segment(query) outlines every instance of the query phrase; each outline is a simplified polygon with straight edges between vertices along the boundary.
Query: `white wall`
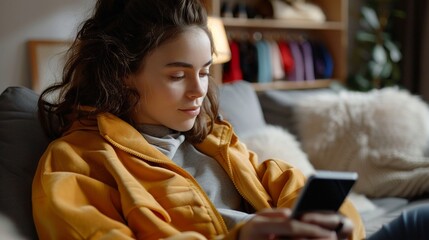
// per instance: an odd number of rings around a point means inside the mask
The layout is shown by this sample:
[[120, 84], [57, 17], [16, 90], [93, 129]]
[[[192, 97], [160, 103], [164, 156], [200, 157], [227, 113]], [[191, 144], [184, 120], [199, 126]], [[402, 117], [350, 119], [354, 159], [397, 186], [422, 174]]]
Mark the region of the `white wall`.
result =
[[96, 0], [0, 0], [0, 93], [9, 86], [23, 86], [30, 87], [30, 74], [27, 53], [26, 42], [30, 39], [69, 39], [73, 38], [81, 21], [91, 14], [92, 8]]

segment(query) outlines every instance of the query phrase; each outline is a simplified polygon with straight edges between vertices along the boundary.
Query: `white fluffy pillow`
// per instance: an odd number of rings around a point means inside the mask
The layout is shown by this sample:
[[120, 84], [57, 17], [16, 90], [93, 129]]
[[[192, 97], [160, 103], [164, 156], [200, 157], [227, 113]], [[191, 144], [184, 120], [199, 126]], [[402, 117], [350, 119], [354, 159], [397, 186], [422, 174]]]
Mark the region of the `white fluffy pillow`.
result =
[[383, 197], [390, 196], [409, 197], [417, 195], [429, 190], [429, 159], [424, 157], [424, 151], [427, 146], [429, 134], [429, 115], [428, 106], [419, 98], [410, 94], [404, 90], [393, 88], [387, 88], [380, 90], [374, 90], [368, 93], [344, 91], [338, 94], [329, 94], [319, 95], [300, 102], [295, 110], [300, 141], [312, 164], [318, 169], [324, 169], [346, 171], [357, 171], [360, 175], [354, 190], [371, 197]]
[[267, 159], [278, 159], [283, 160], [302, 171], [304, 175], [308, 176], [310, 173], [314, 172], [314, 168], [308, 160], [306, 154], [301, 150], [300, 143], [296, 141], [295, 137], [286, 130], [279, 126], [267, 125], [268, 126], [247, 132], [240, 137], [241, 141], [246, 144], [246, 146], [257, 154], [260, 161], [263, 161]]

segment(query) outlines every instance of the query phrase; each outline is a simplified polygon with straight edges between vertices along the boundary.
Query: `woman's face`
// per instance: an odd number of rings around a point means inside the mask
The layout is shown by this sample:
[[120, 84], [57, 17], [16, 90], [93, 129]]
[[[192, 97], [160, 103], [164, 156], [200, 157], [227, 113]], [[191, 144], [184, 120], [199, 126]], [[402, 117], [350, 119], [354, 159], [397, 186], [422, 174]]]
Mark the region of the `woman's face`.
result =
[[156, 49], [145, 58], [143, 69], [130, 77], [131, 84], [136, 87], [140, 95], [140, 100], [136, 107], [133, 117], [134, 121], [139, 124], [146, 124], [163, 125], [171, 129], [182, 132], [190, 130], [193, 126], [207, 92], [209, 77], [209, 68], [212, 62], [211, 45], [208, 35], [201, 29], [196, 27], [192, 27], [176, 37], [176, 39], [167, 42]]

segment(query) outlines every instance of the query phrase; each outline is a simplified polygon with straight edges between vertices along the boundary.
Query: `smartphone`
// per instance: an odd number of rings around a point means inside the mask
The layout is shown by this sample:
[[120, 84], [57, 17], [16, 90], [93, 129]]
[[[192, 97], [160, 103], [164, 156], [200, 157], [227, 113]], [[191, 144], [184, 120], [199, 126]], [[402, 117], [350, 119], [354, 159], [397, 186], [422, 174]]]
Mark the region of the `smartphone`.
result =
[[312, 212], [316, 211], [321, 212], [337, 212], [352, 188], [358, 178], [358, 174], [355, 172], [328, 171], [320, 170], [310, 175], [293, 208], [292, 209], [292, 218], [298, 218], [303, 214], [307, 212]]

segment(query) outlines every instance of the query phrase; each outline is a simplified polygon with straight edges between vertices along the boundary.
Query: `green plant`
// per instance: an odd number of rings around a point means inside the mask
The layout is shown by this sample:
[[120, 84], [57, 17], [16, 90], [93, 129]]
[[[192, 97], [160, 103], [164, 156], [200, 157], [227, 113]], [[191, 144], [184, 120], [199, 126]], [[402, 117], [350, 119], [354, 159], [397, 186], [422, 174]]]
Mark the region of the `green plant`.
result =
[[360, 28], [357, 32], [356, 37], [356, 50], [353, 61], [355, 65], [356, 72], [350, 75], [348, 81], [348, 87], [355, 90], [366, 91], [376, 88], [397, 85], [401, 77], [400, 63], [402, 56], [401, 50], [399, 44], [392, 37], [392, 18], [404, 18], [404, 12], [394, 9], [395, 0], [369, 0], [361, 8]]

